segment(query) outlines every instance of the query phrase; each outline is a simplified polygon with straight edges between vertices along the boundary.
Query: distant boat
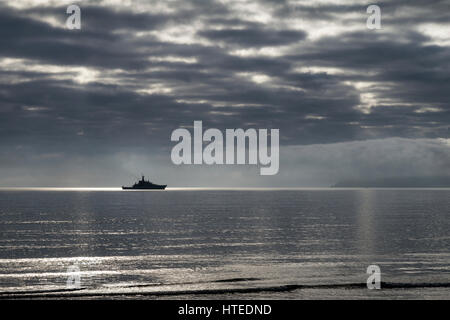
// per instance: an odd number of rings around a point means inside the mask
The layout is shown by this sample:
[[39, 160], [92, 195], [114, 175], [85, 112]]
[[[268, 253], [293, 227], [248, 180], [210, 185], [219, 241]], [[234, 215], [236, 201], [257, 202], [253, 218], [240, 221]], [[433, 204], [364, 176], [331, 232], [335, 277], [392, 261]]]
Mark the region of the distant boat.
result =
[[142, 176], [142, 179], [133, 185], [134, 186], [128, 187], [122, 186], [122, 189], [125, 190], [163, 190], [168, 186], [166, 185], [161, 185], [155, 184], [149, 181], [144, 179], [144, 176]]

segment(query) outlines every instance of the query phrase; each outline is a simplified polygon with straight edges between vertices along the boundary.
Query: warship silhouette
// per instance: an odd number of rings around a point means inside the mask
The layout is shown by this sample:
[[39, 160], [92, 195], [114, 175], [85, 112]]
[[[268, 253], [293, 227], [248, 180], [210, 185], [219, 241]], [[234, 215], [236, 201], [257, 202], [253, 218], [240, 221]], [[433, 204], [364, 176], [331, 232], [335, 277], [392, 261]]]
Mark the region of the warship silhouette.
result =
[[155, 184], [149, 181], [144, 179], [144, 175], [142, 175], [142, 179], [133, 185], [134, 186], [128, 187], [122, 186], [122, 189], [125, 190], [163, 190], [168, 186], [166, 185], [161, 185]]

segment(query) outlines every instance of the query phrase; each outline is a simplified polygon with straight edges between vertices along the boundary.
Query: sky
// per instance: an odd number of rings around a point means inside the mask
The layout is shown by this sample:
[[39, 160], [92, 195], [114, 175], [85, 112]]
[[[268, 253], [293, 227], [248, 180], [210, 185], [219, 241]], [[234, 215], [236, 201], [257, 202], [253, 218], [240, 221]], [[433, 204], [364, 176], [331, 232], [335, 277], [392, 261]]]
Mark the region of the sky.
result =
[[[302, 1], [240, 0], [161, 0], [157, 1], [131, 0], [68, 1], [60, 0], [0, 0], [0, 186], [110, 187], [132, 184], [142, 172], [155, 182], [175, 187], [189, 186], [232, 187], [289, 187], [328, 186], [344, 179], [368, 179], [397, 176], [433, 176], [450, 175], [450, 1], [426, 0], [371, 1], [335, 0]], [[174, 144], [169, 137], [176, 128], [191, 128], [196, 120], [202, 121], [204, 128], [280, 129], [280, 169], [276, 176], [261, 176], [256, 165], [173, 165], [170, 156]], [[66, 29], [66, 7], [75, 3], [81, 8], [81, 30]], [[371, 3], [381, 7], [381, 29], [368, 30], [366, 9]]]

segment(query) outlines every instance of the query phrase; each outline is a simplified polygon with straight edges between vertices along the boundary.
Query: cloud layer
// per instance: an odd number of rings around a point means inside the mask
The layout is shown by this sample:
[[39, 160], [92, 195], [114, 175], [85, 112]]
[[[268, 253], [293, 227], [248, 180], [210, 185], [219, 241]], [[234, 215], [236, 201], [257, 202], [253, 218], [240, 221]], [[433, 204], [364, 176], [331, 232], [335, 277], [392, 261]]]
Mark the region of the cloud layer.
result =
[[[449, 133], [450, 24], [447, 14], [450, 9], [449, 1], [416, 1], [377, 2], [382, 11], [382, 30], [370, 30], [366, 28], [368, 2], [354, 1], [209, 1], [207, 5], [199, 0], [171, 1], [80, 1], [82, 16], [82, 30], [66, 30], [65, 25], [67, 1], [20, 1], [0, 4], [0, 159], [4, 185], [20, 185], [29, 178], [40, 184], [91, 184], [89, 177], [106, 162], [111, 163], [111, 170], [138, 173], [145, 170], [143, 162], [117, 163], [118, 155], [129, 155], [138, 159], [149, 159], [161, 170], [175, 170], [170, 163], [171, 131], [182, 126], [191, 126], [194, 120], [202, 120], [205, 127], [228, 128], [279, 128], [286, 172], [303, 170], [299, 177], [311, 176], [309, 184], [330, 183], [318, 173], [333, 168], [340, 172], [332, 155], [340, 155], [355, 166], [360, 175], [369, 175], [376, 162], [373, 156], [383, 154], [377, 165], [394, 174], [398, 162], [413, 161], [407, 174], [426, 173], [428, 167], [449, 169], [448, 143]], [[416, 145], [427, 160], [426, 164], [410, 154], [400, 154], [395, 151], [405, 145]], [[235, 183], [226, 172], [235, 168], [216, 168], [217, 175], [228, 185]], [[176, 168], [181, 175], [189, 171], [210, 176], [210, 168]], [[276, 181], [277, 185], [301, 185], [282, 172]], [[320, 167], [302, 166], [306, 151]], [[45, 178], [35, 173], [19, 174], [37, 167], [49, 173]], [[333, 152], [319, 159], [315, 158], [322, 145]], [[60, 163], [61, 173], [51, 175], [53, 163]], [[358, 153], [344, 152], [347, 146], [353, 146]], [[82, 162], [92, 164], [91, 169], [83, 168]], [[105, 184], [116, 184], [117, 180], [107, 179]], [[338, 178], [351, 173], [343, 169]], [[89, 172], [84, 179], [73, 178], [83, 176], [83, 170]], [[200, 179], [203, 185], [217, 184]], [[16, 179], [6, 172], [17, 172]], [[61, 181], [64, 172], [71, 175]], [[256, 179], [254, 184], [267, 184]], [[390, 147], [395, 139], [396, 148]]]

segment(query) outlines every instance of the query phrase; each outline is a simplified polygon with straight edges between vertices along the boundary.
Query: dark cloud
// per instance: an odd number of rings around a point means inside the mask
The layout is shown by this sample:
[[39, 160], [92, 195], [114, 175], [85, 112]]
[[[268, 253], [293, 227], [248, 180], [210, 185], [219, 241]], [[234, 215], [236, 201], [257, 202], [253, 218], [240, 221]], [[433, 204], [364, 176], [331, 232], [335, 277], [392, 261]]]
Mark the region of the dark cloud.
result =
[[306, 33], [301, 31], [291, 30], [282, 30], [278, 31], [261, 28], [257, 29], [247, 28], [245, 29], [231, 29], [209, 30], [199, 31], [199, 35], [207, 38], [212, 41], [223, 41], [232, 45], [236, 45], [248, 47], [252, 47], [275, 46], [288, 44], [301, 41], [306, 37]]

